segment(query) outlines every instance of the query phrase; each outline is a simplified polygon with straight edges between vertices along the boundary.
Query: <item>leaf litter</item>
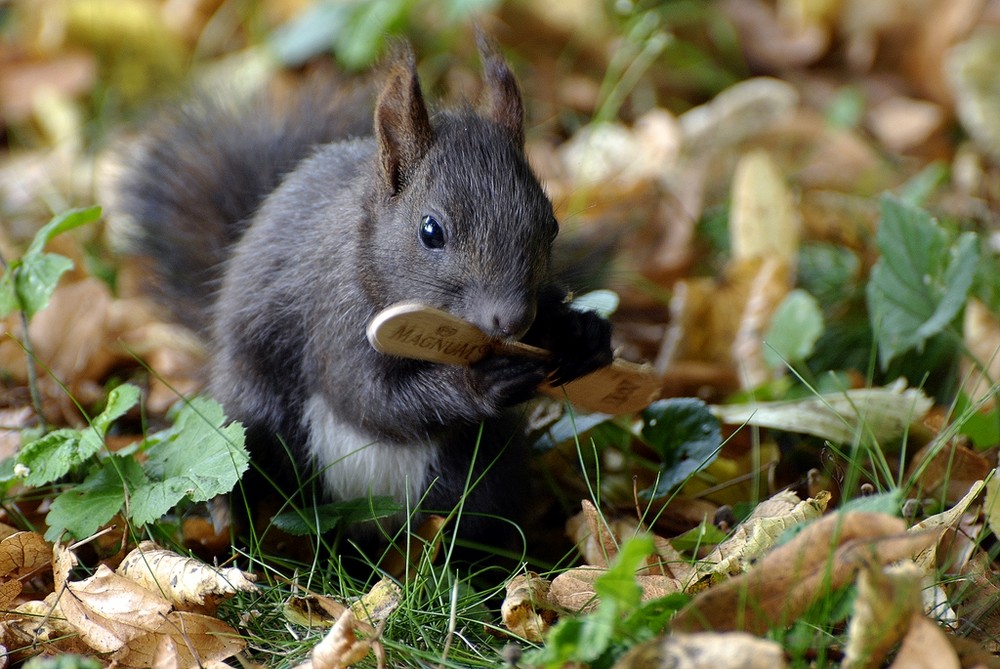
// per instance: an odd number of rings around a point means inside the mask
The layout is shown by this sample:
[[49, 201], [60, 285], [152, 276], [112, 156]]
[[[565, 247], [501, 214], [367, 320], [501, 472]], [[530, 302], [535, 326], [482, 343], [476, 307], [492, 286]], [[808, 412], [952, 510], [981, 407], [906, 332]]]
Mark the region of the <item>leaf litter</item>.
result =
[[[782, 666], [781, 645], [753, 636], [787, 629], [839, 588], [855, 597], [832, 657], [843, 666], [997, 666], [962, 643], [996, 649], [996, 566], [982, 546], [996, 537], [1000, 288], [996, 278], [997, 88], [991, 85], [997, 45], [996, 2], [927, 0], [918, 16], [901, 0], [881, 3], [733, 0], [717, 8], [738, 37], [740, 54], [692, 89], [670, 82], [671, 64], [640, 78], [618, 116], [598, 115], [606, 58], [586, 50], [577, 62], [560, 49], [577, 25], [573, 11], [496, 9], [502, 20], [518, 14], [532, 71], [524, 74], [530, 109], [572, 110], [530, 138], [528, 150], [566, 225], [582, 238], [601, 241], [607, 229], [618, 235], [608, 281], [622, 299], [614, 317], [620, 350], [635, 360], [651, 360], [663, 379], [664, 397], [700, 397], [720, 424], [695, 455], [643, 433], [643, 419], [590, 423], [580, 443], [620, 445], [594, 450], [600, 490], [582, 484], [574, 444], [555, 443], [543, 457], [566, 499], [580, 498], [583, 511], [566, 525], [579, 565], [545, 578], [528, 572], [511, 580], [501, 617], [516, 635], [545, 644], [561, 621], [618, 621], [667, 601], [660, 637], [635, 643], [615, 664], [690, 662], [698, 654], [732, 649], [730, 657], [681, 666], [739, 666], [740, 658], [768, 658], [767, 666]], [[62, 26], [62, 32], [26, 31], [23, 51], [0, 42], [0, 125], [17, 135], [29, 123], [39, 140], [34, 149], [5, 144], [0, 160], [0, 250], [14, 260], [45, 216], [39, 194], [90, 203], [102, 168], [84, 148], [85, 93], [101, 81], [140, 101], [151, 81], [178, 82], [186, 51], [224, 53], [218, 34], [204, 31], [211, 8], [167, 13], [157, 0], [136, 0], [130, 19], [114, 18], [117, 35], [138, 47], [130, 68], [109, 60], [101, 22], [72, 4], [14, 2], [34, 26]], [[126, 572], [158, 574], [143, 586], [99, 563], [78, 581], [65, 551], [55, 559], [55, 587], [44, 581], [53, 561], [41, 535], [11, 530], [0, 543], [3, 642], [9, 649], [39, 647], [84, 653], [100, 650], [143, 666], [206, 664], [232, 651], [241, 631], [209, 616], [243, 576], [170, 553], [134, 556]], [[204, 351], [197, 339], [162, 322], [137, 291], [139, 268], [121, 265], [116, 286], [93, 275], [92, 236], [83, 228], [52, 244], [74, 262], [44, 308], [32, 301], [29, 337], [47, 373], [39, 379], [42, 413], [55, 427], [87, 425], [79, 407], [99, 407], [112, 380], [137, 374], [137, 354], [156, 369], [146, 385], [146, 409], [156, 417], [203, 385]], [[338, 627], [312, 662], [337, 667], [380, 649], [376, 628], [401, 604], [398, 582], [385, 581], [382, 594], [350, 608], [323, 598], [323, 625]], [[26, 398], [27, 367], [20, 322], [6, 318], [0, 356], [5, 381], [0, 427], [5, 452], [16, 450], [20, 432], [39, 420]], [[653, 548], [634, 568], [637, 590], [603, 608], [624, 543], [649, 533]], [[590, 8], [587, 32], [600, 54], [615, 52], [629, 28]], [[673, 41], [701, 49], [706, 38], [661, 22]], [[905, 503], [876, 513], [840, 507], [859, 501], [879, 505], [891, 497]], [[292, 17], [302, 4], [271, 0], [271, 16]], [[20, 510], [41, 528], [48, 505], [26, 503]], [[399, 558], [392, 571], [405, 582], [417, 569]], [[114, 594], [120, 589], [143, 614], [132, 618]], [[45, 260], [37, 270], [43, 278], [66, 267]], [[866, 457], [858, 477], [848, 452]], [[94, 447], [116, 445], [118, 427]], [[226, 556], [231, 547], [217, 540], [214, 555]], [[684, 463], [691, 475], [666, 478]]]

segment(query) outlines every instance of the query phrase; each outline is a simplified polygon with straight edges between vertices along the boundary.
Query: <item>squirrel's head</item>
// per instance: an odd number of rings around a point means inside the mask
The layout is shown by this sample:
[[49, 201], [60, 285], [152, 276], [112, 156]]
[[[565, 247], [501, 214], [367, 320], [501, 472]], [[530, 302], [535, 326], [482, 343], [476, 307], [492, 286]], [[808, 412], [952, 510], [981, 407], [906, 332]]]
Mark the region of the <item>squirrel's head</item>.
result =
[[386, 304], [403, 300], [418, 300], [458, 315], [498, 338], [520, 337], [534, 321], [539, 291], [548, 279], [552, 243], [559, 229], [550, 203], [529, 166], [524, 151], [523, 108], [520, 92], [513, 73], [492, 44], [480, 34], [478, 42], [484, 68], [484, 91], [476, 109], [439, 113], [431, 120], [422, 96], [412, 53], [407, 50], [392, 66], [375, 108], [374, 127], [377, 149], [372, 205], [374, 224], [369, 247], [378, 267], [371, 273]]

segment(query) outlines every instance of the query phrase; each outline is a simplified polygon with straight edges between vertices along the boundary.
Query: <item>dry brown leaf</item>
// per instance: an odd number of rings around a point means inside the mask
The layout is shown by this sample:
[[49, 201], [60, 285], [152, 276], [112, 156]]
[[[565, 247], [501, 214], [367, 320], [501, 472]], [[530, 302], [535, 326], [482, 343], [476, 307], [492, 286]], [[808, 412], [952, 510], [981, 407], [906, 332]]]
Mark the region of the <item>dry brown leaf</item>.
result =
[[356, 620], [376, 626], [385, 621], [400, 604], [403, 592], [398, 583], [386, 577], [382, 577], [366, 594], [351, 604], [350, 609]]
[[733, 336], [731, 358], [736, 366], [744, 389], [750, 389], [760, 386], [773, 378], [776, 374], [767, 363], [764, 354], [765, 335], [775, 311], [791, 290], [791, 269], [782, 259], [775, 257], [763, 260], [749, 287], [747, 300], [741, 312], [736, 331]]
[[1000, 118], [1000, 109], [997, 105], [997, 88], [995, 84], [995, 66], [1000, 56], [1000, 37], [995, 30], [984, 29], [974, 33], [967, 39], [953, 47], [947, 55], [946, 67], [949, 81], [954, 91], [956, 112], [965, 129], [979, 145], [995, 158], [1000, 155], [1000, 132], [998, 122]]
[[0, 540], [0, 576], [7, 576], [13, 574], [20, 578], [37, 570], [50, 565], [52, 561], [52, 549], [42, 536], [33, 532], [18, 532]]
[[246, 643], [231, 626], [216, 618], [186, 611], [173, 611], [160, 618], [158, 627], [131, 639], [115, 656], [121, 665], [138, 667], [153, 666], [155, 662], [170, 659], [161, 655], [165, 637], [172, 639], [178, 666], [193, 669], [199, 668], [214, 662], [220, 662], [237, 654], [246, 647]]
[[841, 669], [860, 669], [881, 666], [883, 661], [907, 632], [913, 618], [922, 615], [921, 595], [923, 571], [911, 562], [904, 562], [899, 565], [885, 569], [871, 565], [861, 571], [859, 575], [853, 616], [848, 627], [848, 637]]
[[983, 510], [987, 525], [995, 537], [1000, 538], [1000, 481], [1000, 477], [995, 474], [987, 481], [986, 488], [987, 492]]
[[339, 616], [349, 608], [331, 599], [317, 594], [310, 594], [305, 596], [293, 596], [286, 601], [283, 608], [284, 617], [290, 622], [301, 627], [312, 628], [330, 628]]
[[[948, 510], [926, 518], [909, 529], [910, 533], [933, 532], [940, 538], [948, 530], [956, 527], [968, 509], [984, 489], [984, 482], [980, 480], [973, 483], [968, 489], [964, 497]], [[923, 569], [925, 574], [932, 575], [941, 567], [953, 567], [957, 565], [943, 565], [938, 558], [938, 553], [940, 541], [935, 541], [914, 557], [916, 563]]]
[[78, 632], [86, 643], [98, 652], [112, 652], [120, 650], [130, 641], [158, 629], [163, 622], [163, 618], [172, 608], [170, 602], [128, 579], [116, 574], [104, 565], [99, 565], [94, 575], [79, 582], [68, 582], [59, 597], [59, 607], [66, 619]]
[[742, 156], [736, 166], [732, 181], [729, 235], [733, 261], [775, 259], [793, 270], [796, 265], [800, 243], [800, 220], [791, 192], [773, 159], [764, 150], [756, 150]]
[[193, 558], [186, 557], [148, 542], [143, 542], [124, 558], [116, 572], [152, 592], [160, 594], [176, 607], [183, 609], [202, 607], [212, 610], [223, 600], [232, 597], [238, 592], [254, 591], [253, 576], [236, 568], [216, 568]]
[[649, 641], [632, 648], [613, 665], [613, 669], [783, 669], [786, 665], [783, 648], [777, 643], [740, 632], [673, 634]]
[[[548, 602], [557, 609], [577, 613], [587, 613], [596, 608], [599, 603], [594, 586], [594, 581], [608, 571], [604, 568], [582, 567], [564, 571], [553, 580], [548, 593]], [[642, 601], [648, 601], [682, 591], [682, 583], [679, 579], [657, 574], [637, 574], [635, 578], [642, 591]]]
[[407, 573], [407, 559], [411, 560], [409, 572], [413, 573], [424, 558], [430, 563], [437, 559], [441, 546], [442, 532], [448, 521], [446, 517], [435, 515], [430, 515], [420, 524], [415, 533], [408, 536], [408, 545], [405, 551], [397, 545], [392, 545], [381, 561], [380, 566], [384, 572], [398, 579], [402, 579]]
[[981, 454], [954, 440], [941, 449], [939, 442], [932, 442], [918, 451], [912, 459], [906, 473], [907, 478], [917, 482], [921, 494], [926, 497], [940, 498], [944, 492], [944, 499], [949, 502], [955, 502], [963, 496], [975, 482], [985, 479], [991, 468], [989, 461]]
[[985, 398], [982, 410], [989, 410], [995, 405], [992, 390], [1000, 380], [1000, 317], [993, 313], [978, 299], [970, 298], [966, 305], [963, 324], [963, 341], [975, 363], [964, 357], [961, 363], [963, 383], [963, 391], [973, 404]]
[[[740, 573], [746, 569], [753, 559], [771, 548], [779, 537], [787, 528], [805, 521], [818, 518], [823, 514], [831, 497], [829, 492], [824, 491], [816, 497], [801, 501], [792, 491], [782, 491], [757, 506], [748, 518], [735, 528], [731, 535], [696, 565], [695, 575], [699, 580], [709, 576], [716, 578]], [[697, 589], [694, 582], [689, 582], [685, 589]]]
[[933, 133], [941, 128], [945, 120], [945, 113], [939, 105], [927, 101], [898, 96], [883, 101], [871, 109], [868, 115], [868, 124], [876, 138], [889, 150], [895, 152], [903, 152], [918, 146], [927, 141]]
[[1000, 611], [996, 604], [1000, 599], [1000, 582], [993, 570], [993, 565], [988, 556], [983, 553], [979, 553], [965, 565], [960, 572], [962, 578], [949, 583], [948, 587], [957, 616], [964, 622], [958, 633], [967, 637], [989, 653], [1000, 654]]
[[[19, 451], [21, 444], [21, 431], [33, 422], [35, 417], [33, 409], [29, 406], [0, 409], [0, 459], [5, 459], [13, 456]], [[2, 334], [2, 327], [0, 327], [0, 334]]]
[[924, 616], [919, 614], [913, 616], [910, 626], [897, 655], [889, 669], [962, 669], [958, 657], [947, 636], [939, 626]]
[[683, 136], [683, 152], [690, 154], [702, 154], [730, 147], [787, 120], [794, 113], [799, 101], [799, 95], [794, 86], [782, 80], [766, 77], [758, 77], [739, 82], [721, 92], [711, 101], [685, 112], [678, 120]]
[[552, 582], [546, 596], [552, 606], [558, 606], [560, 610], [564, 610], [575, 613], [586, 613], [596, 608], [599, 602], [594, 587], [595, 579], [606, 573], [607, 568], [593, 566], [569, 569], [560, 573]]
[[722, 422], [732, 425], [746, 424], [809, 434], [838, 443], [852, 443], [860, 432], [878, 442], [899, 438], [915, 422], [925, 415], [934, 403], [919, 388], [908, 388], [901, 382], [888, 387], [861, 388], [838, 392], [832, 392], [801, 400], [750, 403], [712, 406], [712, 411]]
[[677, 631], [718, 630], [743, 630], [761, 633], [774, 626], [787, 624], [827, 592], [848, 585], [860, 567], [866, 564], [883, 564], [914, 555], [936, 539], [937, 533], [906, 534], [904, 520], [883, 514], [857, 512], [827, 516], [807, 526], [791, 541], [775, 549], [760, 559], [751, 570], [702, 592], [672, 620], [671, 627]]
[[19, 580], [6, 580], [0, 581], [0, 610], [6, 611], [10, 609], [12, 603], [16, 600], [23, 590], [23, 586]]
[[169, 636], [161, 636], [154, 651], [152, 662], [150, 664], [151, 669], [182, 669], [182, 665], [178, 653], [177, 645], [173, 638]]
[[2, 638], [4, 645], [13, 650], [24, 649], [26, 656], [35, 655], [42, 649], [83, 654], [92, 654], [93, 650], [80, 639], [75, 628], [64, 619], [56, 604], [56, 596], [51, 594], [43, 601], [33, 600], [23, 603], [7, 616], [2, 625]]
[[339, 617], [336, 623], [318, 644], [314, 648], [311, 655], [310, 661], [297, 666], [296, 669], [340, 669], [361, 661], [367, 656], [372, 647], [372, 639], [358, 639], [355, 633], [355, 620], [353, 615], [349, 610]]
[[588, 125], [578, 131], [558, 149], [563, 169], [570, 179], [570, 191], [588, 187], [616, 190], [627, 189], [639, 181], [658, 177], [674, 166], [679, 155], [681, 140], [680, 128], [675, 118], [666, 110], [654, 109], [638, 119], [634, 128], [628, 128], [621, 124], [609, 122]]
[[620, 543], [636, 534], [640, 531], [638, 522], [628, 518], [609, 521], [601, 514], [590, 500], [584, 499], [581, 503], [581, 512], [570, 518], [566, 524], [567, 535], [574, 541], [580, 554], [588, 565], [599, 567], [607, 567], [617, 555]]
[[504, 626], [512, 632], [532, 642], [542, 642], [545, 633], [557, 620], [558, 614], [553, 608], [549, 598], [550, 582], [533, 572], [514, 576], [506, 585], [506, 595], [501, 607], [501, 615]]

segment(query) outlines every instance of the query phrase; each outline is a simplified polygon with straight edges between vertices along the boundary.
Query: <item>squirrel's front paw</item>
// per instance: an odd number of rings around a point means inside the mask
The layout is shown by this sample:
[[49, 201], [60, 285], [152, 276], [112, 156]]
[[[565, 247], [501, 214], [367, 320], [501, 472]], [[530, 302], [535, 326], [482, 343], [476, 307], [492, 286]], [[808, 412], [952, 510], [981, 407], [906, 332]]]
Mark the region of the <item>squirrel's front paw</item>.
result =
[[611, 323], [594, 312], [568, 310], [559, 321], [553, 332], [554, 340], [549, 347], [553, 353], [550, 381], [552, 385], [562, 385], [611, 363], [613, 359], [613, 351], [611, 347]]
[[473, 387], [489, 409], [514, 405], [530, 399], [547, 376], [546, 361], [521, 356], [495, 355], [482, 359], [468, 368], [468, 373]]

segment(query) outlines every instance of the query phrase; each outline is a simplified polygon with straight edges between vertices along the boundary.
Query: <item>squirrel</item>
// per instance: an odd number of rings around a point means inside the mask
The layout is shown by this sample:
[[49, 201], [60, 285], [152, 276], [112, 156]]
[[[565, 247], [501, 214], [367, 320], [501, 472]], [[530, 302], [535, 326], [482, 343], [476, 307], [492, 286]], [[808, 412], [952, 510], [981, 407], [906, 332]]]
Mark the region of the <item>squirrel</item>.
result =
[[[553, 278], [551, 256], [558, 225], [553, 209], [525, 156], [523, 103], [516, 78], [492, 41], [477, 36], [485, 88], [477, 105], [428, 113], [411, 49], [402, 44], [387, 68], [371, 114], [358, 114], [362, 96], [352, 89], [331, 98], [310, 90], [280, 104], [271, 99], [248, 106], [204, 98], [152, 124], [130, 151], [114, 189], [113, 212], [130, 220], [129, 249], [150, 264], [158, 296], [176, 319], [208, 336], [211, 352], [209, 390], [231, 417], [245, 424], [252, 460], [284, 485], [296, 485], [294, 471], [315, 473], [327, 502], [386, 494], [411, 508], [446, 511], [462, 506], [459, 534], [477, 541], [496, 539], [501, 517], [518, 520], [527, 502], [527, 446], [521, 405], [545, 378], [558, 386], [611, 362], [611, 324], [594, 313], [570, 309], [566, 290]], [[376, 352], [365, 339], [366, 326], [381, 309], [403, 300], [420, 302], [457, 314], [497, 340], [517, 338], [555, 352], [547, 360], [496, 354], [466, 368], [405, 359]]]

